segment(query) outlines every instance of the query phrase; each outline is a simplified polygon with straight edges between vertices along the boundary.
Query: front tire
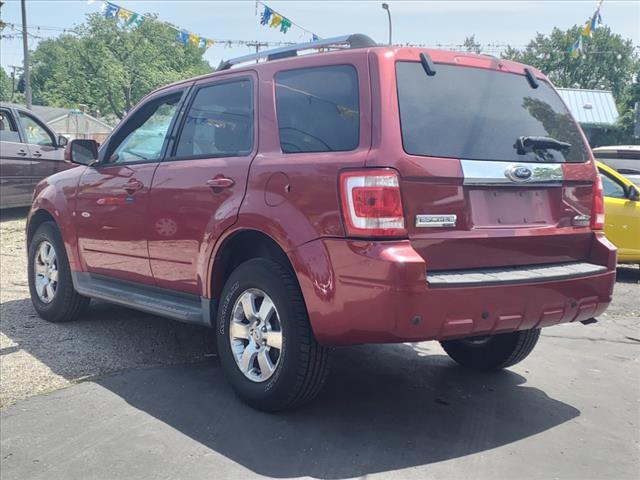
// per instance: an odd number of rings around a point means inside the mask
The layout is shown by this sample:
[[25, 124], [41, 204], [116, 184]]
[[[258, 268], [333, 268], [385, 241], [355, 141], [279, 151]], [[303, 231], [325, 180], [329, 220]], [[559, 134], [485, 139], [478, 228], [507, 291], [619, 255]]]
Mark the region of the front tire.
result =
[[223, 369], [235, 392], [252, 407], [265, 411], [278, 411], [296, 407], [311, 400], [318, 394], [326, 379], [329, 368], [329, 350], [317, 343], [310, 326], [304, 302], [298, 285], [292, 273], [280, 264], [267, 259], [252, 259], [238, 266], [229, 277], [222, 291], [216, 329], [218, 351]]
[[478, 371], [487, 371], [503, 369], [514, 365], [525, 359], [532, 351], [539, 339], [540, 329], [533, 329], [482, 337], [474, 337], [466, 339], [442, 341], [441, 345], [446, 352], [454, 361], [467, 368]]
[[28, 252], [28, 281], [31, 300], [36, 311], [41, 318], [51, 322], [58, 323], [76, 320], [89, 303], [89, 299], [78, 294], [73, 286], [69, 264], [63, 240], [57, 227], [54, 222], [45, 222], [38, 227], [29, 245]]

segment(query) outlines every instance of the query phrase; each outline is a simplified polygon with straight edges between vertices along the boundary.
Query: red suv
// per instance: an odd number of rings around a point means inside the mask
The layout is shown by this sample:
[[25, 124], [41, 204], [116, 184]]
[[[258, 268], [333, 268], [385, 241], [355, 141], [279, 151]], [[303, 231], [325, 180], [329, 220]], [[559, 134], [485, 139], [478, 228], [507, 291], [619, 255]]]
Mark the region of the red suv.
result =
[[[526, 358], [538, 340], [540, 328], [566, 322], [588, 322], [604, 312], [611, 299], [616, 266], [616, 250], [603, 236], [603, 201], [594, 162], [582, 132], [545, 76], [535, 69], [489, 56], [413, 48], [379, 47], [366, 36], [352, 35], [264, 52], [223, 63], [215, 73], [164, 87], [147, 96], [132, 110], [100, 148], [90, 140], [74, 140], [67, 148], [69, 161], [86, 165], [51, 176], [38, 185], [28, 223], [29, 287], [38, 315], [52, 322], [73, 320], [93, 298], [216, 329], [219, 358], [235, 391], [257, 409], [276, 410], [292, 407], [315, 397], [327, 376], [331, 345], [439, 340], [453, 360], [476, 371], [508, 367]], [[298, 56], [298, 51], [319, 49], [325, 52]]]

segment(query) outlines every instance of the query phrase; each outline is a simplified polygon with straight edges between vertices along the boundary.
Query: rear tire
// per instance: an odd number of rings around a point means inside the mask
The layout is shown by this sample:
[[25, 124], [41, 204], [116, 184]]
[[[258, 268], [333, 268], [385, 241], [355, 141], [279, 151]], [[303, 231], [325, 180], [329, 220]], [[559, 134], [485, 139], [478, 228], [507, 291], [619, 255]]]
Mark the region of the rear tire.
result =
[[[298, 284], [290, 270], [269, 259], [257, 258], [243, 263], [232, 272], [222, 291], [216, 329], [218, 352], [225, 374], [236, 393], [251, 406], [259, 410], [271, 412], [294, 408], [311, 400], [320, 392], [329, 372], [329, 349], [318, 344], [311, 329], [304, 301]], [[262, 307], [270, 304], [274, 308]]]
[[539, 339], [540, 329], [532, 329], [484, 337], [474, 337], [466, 339], [442, 341], [441, 345], [446, 352], [454, 361], [467, 368], [478, 371], [487, 371], [503, 369], [514, 365], [525, 359], [532, 351]]
[[56, 323], [72, 321], [77, 319], [90, 302], [89, 298], [81, 296], [75, 291], [72, 281], [70, 268], [63, 240], [55, 222], [45, 222], [38, 227], [29, 245], [28, 252], [28, 282], [32, 303], [39, 316], [47, 321]]

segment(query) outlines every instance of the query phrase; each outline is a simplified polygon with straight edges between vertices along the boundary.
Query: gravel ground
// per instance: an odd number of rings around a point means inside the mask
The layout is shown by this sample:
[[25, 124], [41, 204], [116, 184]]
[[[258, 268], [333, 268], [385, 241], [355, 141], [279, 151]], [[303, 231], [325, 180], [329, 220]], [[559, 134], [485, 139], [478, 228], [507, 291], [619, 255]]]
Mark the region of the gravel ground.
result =
[[[93, 302], [89, 313], [83, 320], [67, 324], [50, 324], [37, 317], [30, 301], [26, 279], [26, 261], [24, 235], [26, 211], [22, 208], [2, 212], [0, 236], [0, 406], [6, 406], [20, 399], [64, 387], [77, 381], [123, 370], [159, 365], [177, 364], [198, 361], [215, 355], [213, 334], [209, 330], [168, 320], [99, 302]], [[598, 324], [580, 331], [580, 336], [591, 337], [596, 340], [608, 334], [613, 339], [628, 342], [640, 342], [640, 271], [636, 268], [619, 268], [619, 281], [616, 286], [614, 303]], [[571, 339], [574, 326], [561, 326], [543, 331], [543, 336], [552, 337], [567, 333]], [[429, 343], [429, 348], [439, 349], [436, 343]]]
[[44, 321], [37, 316], [30, 301], [26, 276], [27, 268], [25, 243], [24, 241], [26, 209], [13, 209], [2, 212], [0, 227], [0, 406], [5, 406], [23, 398], [64, 387], [79, 380], [90, 378], [122, 370], [157, 365], [176, 364], [201, 360], [213, 354], [213, 336], [208, 329], [188, 325], [96, 301], [91, 302], [90, 313], [80, 321], [67, 324], [52, 324]]

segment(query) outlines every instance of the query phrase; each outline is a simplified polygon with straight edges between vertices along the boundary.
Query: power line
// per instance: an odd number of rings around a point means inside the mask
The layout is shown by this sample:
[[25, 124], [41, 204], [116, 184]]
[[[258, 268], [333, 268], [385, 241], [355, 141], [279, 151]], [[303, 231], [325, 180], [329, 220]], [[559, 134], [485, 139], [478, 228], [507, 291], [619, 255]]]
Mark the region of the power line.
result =
[[[283, 41], [241, 40], [235, 39], [219, 39], [211, 38], [215, 44], [227, 47], [238, 46], [245, 46], [251, 48], [255, 48], [258, 43], [260, 47], [272, 47], [289, 46], [297, 42]], [[460, 43], [423, 43], [401, 42], [395, 45], [419, 48], [448, 49], [454, 50], [467, 51], [468, 46]], [[508, 48], [520, 50], [526, 49], [529, 45], [515, 44], [516, 45], [503, 42], [491, 42], [486, 44], [480, 45], [481, 52], [486, 53], [501, 53]], [[26, 27], [28, 31], [51, 31], [75, 34], [75, 29], [54, 26], [34, 25], [30, 25]], [[20, 38], [22, 35], [21, 26], [10, 22], [5, 22], [4, 25], [13, 31], [12, 33], [0, 35], [1, 38], [8, 39]], [[618, 54], [618, 51], [589, 51], [589, 54]], [[33, 39], [42, 40], [48, 38], [36, 34], [27, 32], [28, 36]], [[640, 52], [640, 45], [633, 45], [634, 50]], [[307, 32], [312, 33], [299, 25], [295, 25], [299, 28]], [[565, 51], [556, 49], [549, 52], [563, 52]], [[177, 27], [171, 25], [172, 29]], [[263, 5], [265, 5], [261, 2], [257, 2]]]

